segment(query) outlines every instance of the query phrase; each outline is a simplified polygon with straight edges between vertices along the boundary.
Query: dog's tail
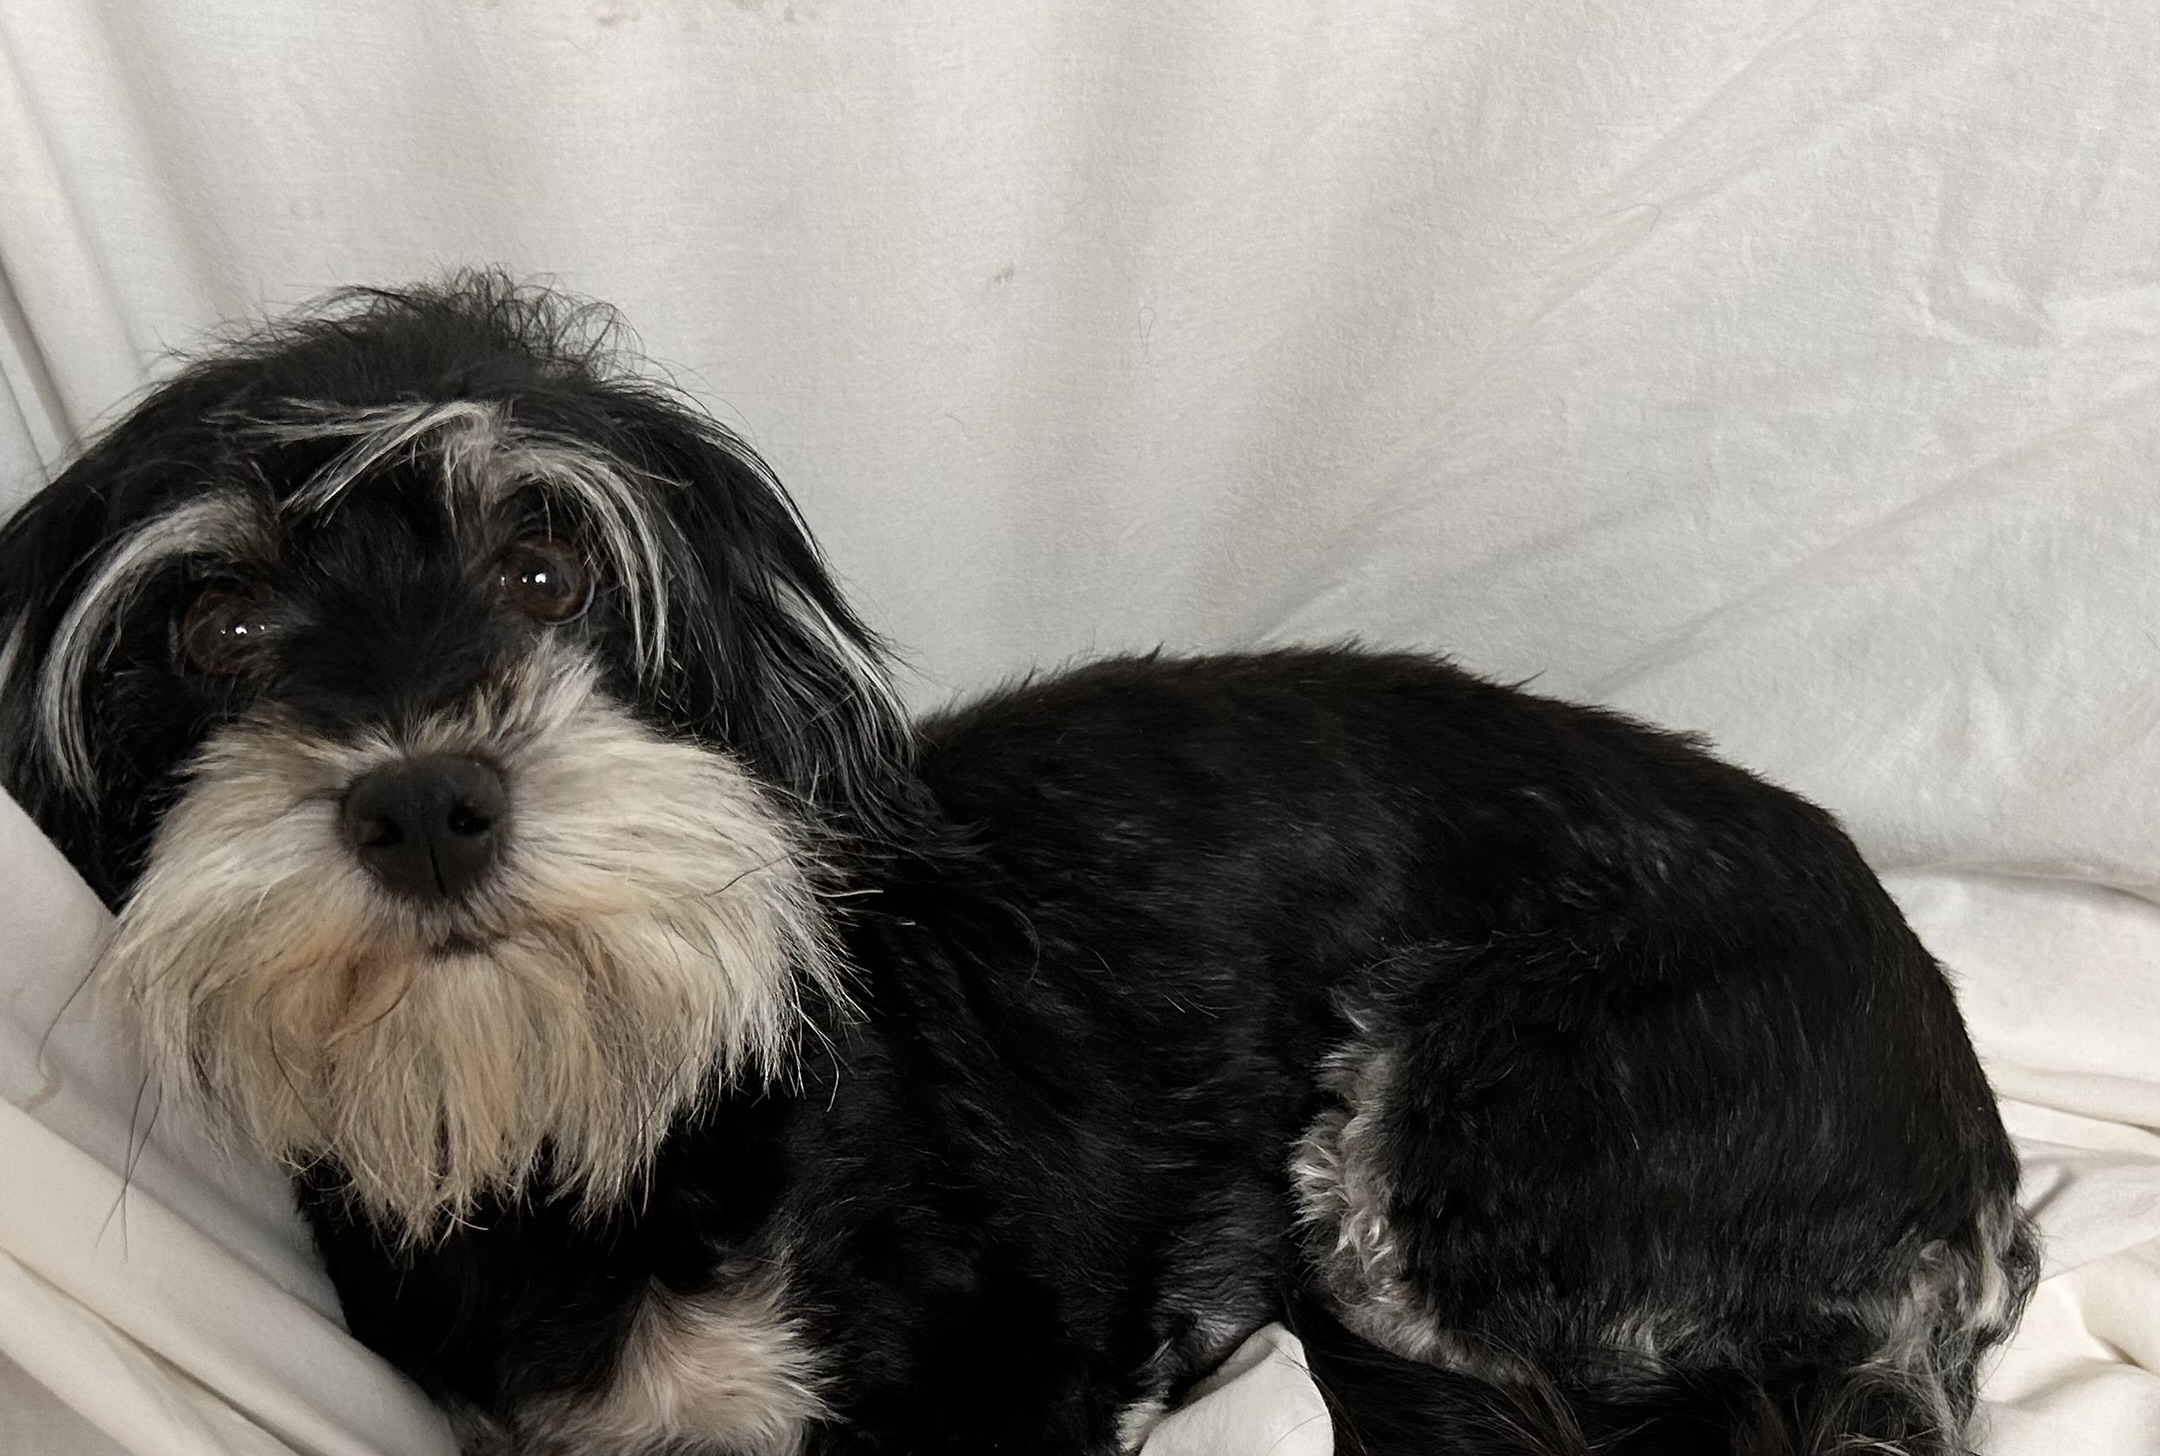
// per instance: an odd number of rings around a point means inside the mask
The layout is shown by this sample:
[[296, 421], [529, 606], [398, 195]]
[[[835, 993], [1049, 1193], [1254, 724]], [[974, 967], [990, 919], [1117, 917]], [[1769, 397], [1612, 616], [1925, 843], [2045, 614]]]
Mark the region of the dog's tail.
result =
[[1293, 1323], [1333, 1421], [1337, 1456], [1963, 1456], [1962, 1414], [1947, 1411], [1940, 1391], [1918, 1388], [1907, 1376], [1868, 1364], [1756, 1374], [1733, 1370], [1683, 1370], [1636, 1359], [1567, 1372], [1559, 1379], [1513, 1362], [1505, 1380], [1402, 1358], [1356, 1337], [1325, 1311], [1307, 1304]]

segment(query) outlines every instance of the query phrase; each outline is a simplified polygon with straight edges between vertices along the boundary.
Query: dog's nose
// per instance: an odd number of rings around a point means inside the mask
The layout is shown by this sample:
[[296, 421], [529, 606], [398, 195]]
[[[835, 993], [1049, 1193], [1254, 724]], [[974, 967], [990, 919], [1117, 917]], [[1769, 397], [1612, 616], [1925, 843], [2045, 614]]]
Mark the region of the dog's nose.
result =
[[467, 757], [440, 755], [404, 759], [363, 774], [350, 785], [343, 804], [343, 827], [358, 859], [389, 888], [417, 899], [436, 900], [454, 899], [479, 880], [497, 855], [508, 795], [500, 775], [486, 764]]

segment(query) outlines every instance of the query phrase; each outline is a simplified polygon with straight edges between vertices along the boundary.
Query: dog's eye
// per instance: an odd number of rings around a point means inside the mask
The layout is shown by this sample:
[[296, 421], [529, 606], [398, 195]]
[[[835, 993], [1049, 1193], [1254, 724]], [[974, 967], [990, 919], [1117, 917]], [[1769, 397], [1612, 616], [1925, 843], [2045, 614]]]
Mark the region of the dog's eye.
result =
[[591, 576], [581, 555], [573, 546], [555, 537], [533, 536], [515, 541], [499, 558], [499, 582], [505, 599], [520, 612], [538, 621], [553, 623], [569, 621], [583, 613], [591, 598]]
[[208, 588], [197, 596], [178, 625], [178, 649], [188, 665], [201, 672], [223, 677], [240, 673], [270, 634], [270, 625], [264, 602], [255, 597], [225, 588]]

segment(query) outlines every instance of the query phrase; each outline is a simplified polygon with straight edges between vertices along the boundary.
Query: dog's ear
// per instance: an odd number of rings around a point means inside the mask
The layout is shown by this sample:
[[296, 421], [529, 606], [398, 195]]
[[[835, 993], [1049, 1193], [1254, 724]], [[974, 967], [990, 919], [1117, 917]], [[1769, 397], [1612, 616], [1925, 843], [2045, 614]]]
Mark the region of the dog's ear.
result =
[[89, 483], [89, 473], [80, 463], [27, 500], [0, 527], [0, 773], [8, 790], [33, 813], [56, 798], [60, 785], [55, 763], [39, 741], [41, 681], [50, 645], [87, 568], [105, 539], [108, 513], [105, 497]]
[[829, 818], [857, 830], [878, 830], [909, 790], [907, 718], [891, 682], [886, 647], [849, 608], [789, 495], [757, 454], [718, 425], [655, 395], [639, 392], [618, 401], [617, 424], [630, 426], [629, 453], [639, 467], [673, 486], [667, 508], [686, 551], [670, 590], [666, 708], [684, 716], [684, 726], [722, 742]]

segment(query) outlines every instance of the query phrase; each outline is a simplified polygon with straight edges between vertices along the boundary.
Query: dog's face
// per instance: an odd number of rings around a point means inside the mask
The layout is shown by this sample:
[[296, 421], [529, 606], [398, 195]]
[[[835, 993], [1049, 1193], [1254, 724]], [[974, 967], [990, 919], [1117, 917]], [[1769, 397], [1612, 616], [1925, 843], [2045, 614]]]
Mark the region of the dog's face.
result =
[[10, 522], [0, 541], [0, 609], [8, 629], [0, 726], [6, 782], [121, 914], [101, 974], [131, 1002], [165, 1089], [206, 1104], [272, 1153], [297, 1163], [332, 1156], [389, 1229], [422, 1238], [490, 1193], [515, 1194], [534, 1180], [601, 1204], [626, 1192], [670, 1123], [720, 1078], [781, 1070], [804, 993], [838, 996], [816, 900], [818, 842], [871, 819], [903, 733], [871, 639], [839, 601], [783, 494], [745, 448], [654, 390], [610, 377], [559, 303], [484, 280], [428, 293], [361, 296], [197, 366], [160, 390]]

